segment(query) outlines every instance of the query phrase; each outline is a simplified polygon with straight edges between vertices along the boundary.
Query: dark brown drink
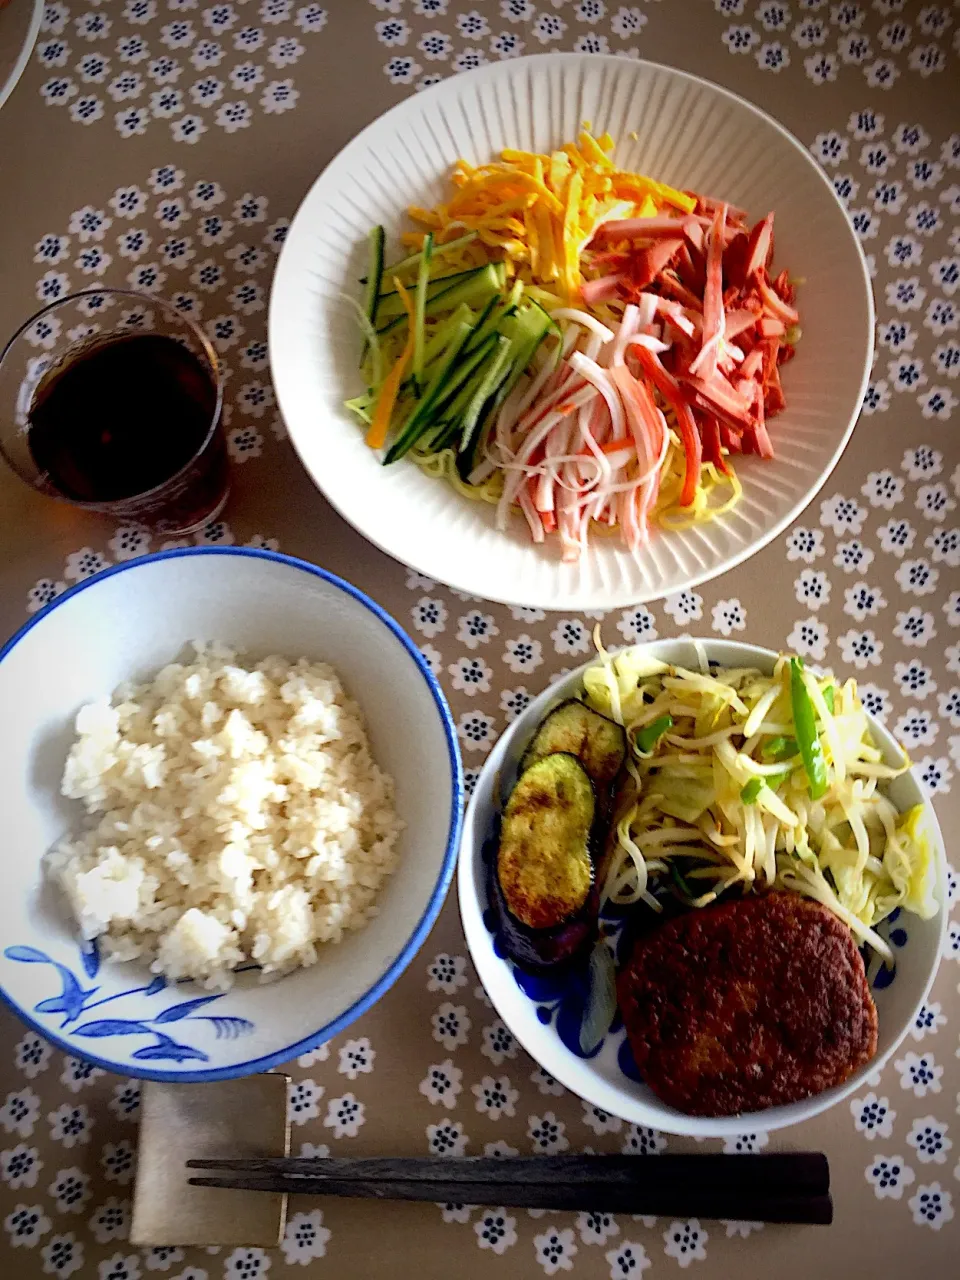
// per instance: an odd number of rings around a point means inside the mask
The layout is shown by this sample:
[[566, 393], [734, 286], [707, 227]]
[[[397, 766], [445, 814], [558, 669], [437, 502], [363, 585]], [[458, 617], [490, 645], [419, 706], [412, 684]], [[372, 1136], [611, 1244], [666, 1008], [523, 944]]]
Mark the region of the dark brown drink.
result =
[[0, 355], [0, 454], [27, 483], [44, 493], [122, 522], [142, 525], [163, 536], [195, 532], [216, 517], [226, 502], [229, 486], [226, 446], [221, 423], [222, 381], [218, 356], [204, 332], [190, 319], [162, 300], [124, 290], [97, 289], [75, 294], [50, 305], [22, 325]]
[[190, 350], [175, 338], [150, 333], [108, 338], [87, 348], [47, 375], [38, 386], [29, 413], [28, 444], [37, 466], [53, 489], [72, 501], [102, 503], [144, 494], [170, 480], [195, 457], [210, 429], [217, 405], [217, 390], [209, 371]]

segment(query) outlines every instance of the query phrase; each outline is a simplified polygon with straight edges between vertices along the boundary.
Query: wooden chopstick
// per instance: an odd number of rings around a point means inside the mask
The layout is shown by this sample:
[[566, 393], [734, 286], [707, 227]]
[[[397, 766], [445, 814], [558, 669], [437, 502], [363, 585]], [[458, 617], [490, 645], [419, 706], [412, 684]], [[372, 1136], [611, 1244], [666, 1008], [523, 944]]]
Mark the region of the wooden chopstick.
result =
[[222, 1171], [190, 1180], [191, 1185], [311, 1195], [486, 1204], [520, 1207], [643, 1213], [659, 1216], [742, 1219], [768, 1222], [829, 1223], [832, 1219], [827, 1160], [820, 1153], [780, 1153], [756, 1156], [689, 1155], [667, 1154], [651, 1159], [629, 1156], [570, 1156], [427, 1158], [189, 1160], [189, 1168]]
[[306, 1158], [286, 1157], [189, 1160], [189, 1168], [345, 1180], [508, 1182], [536, 1183], [546, 1178], [555, 1183], [602, 1185], [714, 1185], [730, 1191], [747, 1191], [826, 1194], [830, 1187], [829, 1166], [823, 1153], [790, 1152], [753, 1155], [687, 1154], [663, 1153], [649, 1168], [632, 1155], [570, 1155], [499, 1157], [422, 1157]]

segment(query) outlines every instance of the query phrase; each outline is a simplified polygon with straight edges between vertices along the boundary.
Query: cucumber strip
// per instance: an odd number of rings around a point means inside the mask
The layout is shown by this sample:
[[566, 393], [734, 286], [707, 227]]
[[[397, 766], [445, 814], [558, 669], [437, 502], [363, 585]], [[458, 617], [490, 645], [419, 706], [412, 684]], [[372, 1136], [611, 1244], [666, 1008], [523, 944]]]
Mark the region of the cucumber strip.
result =
[[475, 351], [466, 356], [463, 369], [458, 371], [438, 403], [438, 415], [447, 426], [438, 438], [437, 449], [451, 445], [462, 431], [465, 416], [475, 395], [480, 382], [485, 376], [496, 354], [498, 333], [492, 331]]
[[471, 331], [471, 326], [464, 321], [454, 330], [442, 360], [395, 442], [385, 456], [384, 465], [392, 463], [404, 455], [429, 428], [434, 420], [436, 407], [449, 380], [455, 363], [459, 359], [463, 346]]
[[[478, 233], [474, 231], [456, 239], [433, 247], [433, 257], [464, 247], [477, 238]], [[418, 265], [422, 256], [422, 251], [419, 251], [385, 268], [385, 273], [389, 276]], [[365, 277], [359, 282], [367, 284], [369, 280]]]
[[[439, 419], [446, 420], [452, 416], [452, 406], [448, 407], [451, 398], [461, 386], [468, 394], [480, 369], [489, 357], [494, 340], [491, 337], [489, 345], [466, 359], [462, 359], [462, 351], [456, 353], [455, 360], [447, 367], [445, 379], [441, 382], [435, 395], [423, 398], [415, 410], [416, 420], [411, 416], [384, 462], [386, 464], [401, 457], [435, 426]], [[459, 427], [459, 416], [454, 421], [454, 435]], [[460, 361], [458, 368], [452, 369], [455, 361]], [[464, 402], [469, 403], [469, 393]]]
[[518, 307], [524, 291], [524, 285], [522, 281], [517, 278], [512, 286], [510, 291], [505, 301], [505, 307], [515, 309]]
[[497, 335], [492, 332], [477, 349], [464, 359], [464, 364], [451, 379], [437, 403], [436, 410], [444, 429], [438, 435], [432, 447], [433, 453], [451, 445], [462, 430], [464, 416], [469, 408], [480, 381], [485, 375], [495, 355]]
[[460, 422], [456, 419], [450, 420], [443, 418], [438, 425], [434, 436], [424, 444], [424, 451], [426, 455], [436, 454], [452, 444], [460, 427]]
[[501, 299], [494, 294], [489, 300], [481, 312], [470, 339], [465, 348], [465, 354], [476, 350], [496, 329], [502, 318]]
[[[461, 387], [448, 405], [443, 408], [443, 420], [454, 426], [459, 430], [463, 423], [463, 417], [470, 406], [471, 399], [474, 398], [474, 383], [467, 383], [466, 387]], [[493, 341], [483, 354], [488, 361], [493, 352]]]
[[472, 329], [476, 322], [475, 314], [467, 304], [461, 304], [454, 312], [439, 325], [434, 333], [427, 342], [424, 351], [424, 367], [428, 368], [443, 353], [447, 346], [454, 329], [463, 322], [469, 323]]
[[[492, 295], [499, 295], [502, 291], [502, 272], [497, 270], [497, 264], [488, 264], [470, 277], [443, 290], [426, 301], [424, 310], [426, 316], [438, 315], [454, 309], [462, 303], [477, 305], [485, 304]], [[382, 336], [396, 328], [407, 323], [406, 314], [395, 318], [379, 329], [378, 333]]]
[[432, 233], [428, 233], [425, 239], [418, 274], [414, 314], [414, 339], [412, 359], [412, 373], [415, 389], [419, 390], [423, 374], [425, 338], [425, 311], [433, 240]]
[[524, 287], [521, 281], [516, 281], [505, 298], [498, 299], [499, 307], [495, 309], [489, 305], [482, 313], [474, 336], [467, 345], [466, 352], [474, 350], [492, 333], [498, 331], [503, 332], [503, 322], [516, 313], [518, 302]]
[[478, 425], [468, 442], [457, 449], [456, 465], [459, 476], [465, 483], [469, 483], [470, 477], [478, 463], [484, 444], [495, 421], [494, 409], [496, 404], [496, 395], [489, 397], [482, 406], [478, 418]]
[[382, 376], [382, 355], [379, 337], [362, 306], [354, 297], [344, 294], [344, 301], [355, 313], [361, 330], [364, 336], [364, 343], [359, 364], [362, 373], [370, 357], [370, 369], [364, 380], [369, 384], [379, 388]]
[[531, 307], [519, 313], [516, 322], [518, 332], [514, 338], [513, 367], [510, 374], [497, 391], [497, 405], [502, 404], [526, 369], [548, 332], [555, 327], [555, 323], [547, 312], [534, 303]]
[[[451, 337], [458, 325], [465, 322], [473, 329], [476, 323], [476, 313], [468, 306], [463, 304], [441, 323], [427, 342], [424, 353], [424, 375], [428, 382], [436, 370], [437, 362], [442, 359]], [[408, 376], [401, 385], [401, 391], [406, 394], [413, 390], [413, 378]]]
[[368, 424], [371, 422], [372, 418], [370, 401], [368, 395], [362, 395], [345, 401], [344, 406], [351, 412], [355, 414]]
[[[428, 297], [434, 296], [457, 281], [465, 279], [484, 269], [480, 266], [445, 275], [430, 277], [428, 285]], [[379, 314], [381, 318], [394, 316], [402, 312], [402, 304], [398, 290], [389, 289], [382, 292], [379, 296]]]
[[478, 385], [463, 420], [462, 434], [458, 452], [462, 453], [468, 450], [480, 423], [481, 411], [497, 390], [509, 371], [511, 354], [514, 344], [507, 338], [499, 334], [495, 341], [494, 356]]
[[451, 375], [443, 387], [434, 407], [445, 419], [463, 413], [469, 404], [475, 377], [482, 375], [483, 367], [490, 357], [496, 342], [496, 335], [490, 335], [481, 347], [467, 355], [461, 353], [462, 363]]
[[385, 233], [384, 226], [375, 226], [370, 232], [368, 238], [370, 257], [370, 266], [364, 294], [364, 310], [371, 323], [376, 327], [379, 300], [383, 282]]
[[463, 434], [457, 458], [457, 467], [462, 479], [467, 481], [475, 466], [487, 425], [494, 417], [529, 364], [553, 323], [549, 316], [538, 307], [527, 307], [508, 321], [509, 333], [502, 335], [501, 340], [508, 343], [508, 350], [502, 375], [490, 389], [486, 400], [480, 404], [476, 420], [472, 427], [465, 416]]
[[[482, 264], [459, 271], [442, 275], [430, 275], [428, 288], [429, 292], [434, 293], [460, 279], [464, 279], [481, 271], [486, 264]], [[387, 299], [399, 297], [399, 291], [395, 289], [386, 289], [381, 292], [380, 296], [381, 304]], [[431, 267], [434, 263], [435, 254], [431, 259]]]
[[[383, 277], [385, 234], [384, 227], [380, 225], [371, 229], [368, 239], [370, 258], [370, 266], [364, 293], [363, 311], [368, 323], [365, 327], [365, 337], [360, 358], [360, 366], [362, 367], [372, 340], [370, 334], [371, 329], [375, 335], [380, 293]], [[378, 355], [376, 363], [380, 364]]]

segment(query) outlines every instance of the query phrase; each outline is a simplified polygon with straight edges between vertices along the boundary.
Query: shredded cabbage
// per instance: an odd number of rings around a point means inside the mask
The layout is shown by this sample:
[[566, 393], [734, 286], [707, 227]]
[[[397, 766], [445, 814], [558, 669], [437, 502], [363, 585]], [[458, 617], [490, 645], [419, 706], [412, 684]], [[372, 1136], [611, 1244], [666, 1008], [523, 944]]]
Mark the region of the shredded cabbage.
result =
[[[938, 911], [936, 845], [922, 804], [901, 815], [877, 785], [909, 768], [907, 757], [899, 768], [882, 763], [853, 680], [842, 685], [803, 669], [802, 680], [826, 769], [826, 792], [812, 788], [800, 743], [804, 730], [794, 719], [790, 658], [780, 657], [771, 676], [754, 669], [692, 671], [666, 664], [639, 646], [609, 655], [596, 636], [599, 660], [584, 676], [584, 700], [625, 727], [631, 747], [627, 765], [633, 791], [613, 837], [616, 848], [605, 891], [618, 903], [654, 900], [659, 875], [669, 876], [671, 859], [683, 858], [683, 880], [703, 890], [692, 905], [705, 905], [730, 888], [781, 888], [803, 893], [828, 907], [890, 964], [893, 952], [875, 928], [899, 906], [927, 920]], [[649, 750], [639, 749], [636, 732], [667, 715], [672, 723]]]

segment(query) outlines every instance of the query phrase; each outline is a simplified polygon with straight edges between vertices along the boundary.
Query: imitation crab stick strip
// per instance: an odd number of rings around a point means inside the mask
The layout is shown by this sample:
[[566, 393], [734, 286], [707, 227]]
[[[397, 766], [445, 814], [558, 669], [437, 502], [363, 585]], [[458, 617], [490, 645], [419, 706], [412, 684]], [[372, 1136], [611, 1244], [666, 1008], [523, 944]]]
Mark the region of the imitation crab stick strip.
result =
[[408, 317], [408, 333], [404, 349], [385, 379], [379, 391], [373, 416], [366, 437], [366, 444], [372, 448], [382, 448], [385, 444], [391, 418], [407, 365], [412, 357], [416, 338], [416, 328], [413, 303], [400, 281], [394, 276], [393, 284], [400, 296]]
[[678, 382], [663, 365], [657, 354], [636, 342], [633, 349], [643, 371], [675, 413], [685, 457], [685, 474], [679, 502], [684, 507], [693, 503], [700, 478], [702, 451], [701, 439], [691, 407]]
[[622, 402], [616, 386], [611, 382], [612, 370], [606, 370], [579, 352], [575, 352], [570, 358], [570, 365], [602, 395], [609, 409], [614, 438], [624, 436], [626, 427]]

